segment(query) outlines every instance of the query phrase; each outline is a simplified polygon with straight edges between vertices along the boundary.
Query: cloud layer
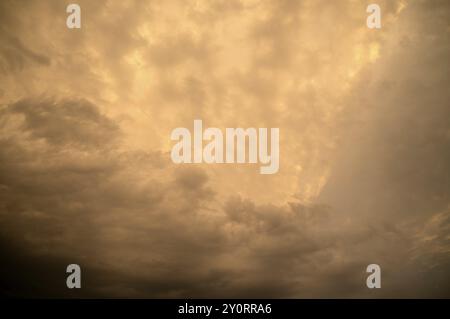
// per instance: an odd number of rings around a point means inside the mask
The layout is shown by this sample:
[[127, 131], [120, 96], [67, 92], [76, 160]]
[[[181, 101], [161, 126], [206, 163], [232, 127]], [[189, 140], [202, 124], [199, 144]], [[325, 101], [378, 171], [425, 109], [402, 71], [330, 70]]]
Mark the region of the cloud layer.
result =
[[[447, 1], [381, 1], [383, 25], [381, 30], [366, 29], [365, 2], [302, 1], [200, 1], [196, 2], [82, 1], [82, 29], [70, 30], [65, 27], [65, 3], [52, 1], [0, 2], [0, 220], [0, 289], [3, 296], [60, 297], [253, 297], [285, 298], [338, 297], [450, 297], [450, 199], [449, 57], [450, 7]], [[194, 119], [202, 119], [207, 127], [280, 127], [280, 173], [260, 176], [257, 169], [248, 165], [174, 165], [170, 160], [170, 131], [177, 126], [191, 127]], [[82, 266], [83, 288], [74, 292], [65, 287], [65, 266], [73, 262]], [[382, 289], [370, 290], [365, 286], [367, 264], [378, 263], [382, 270]]]

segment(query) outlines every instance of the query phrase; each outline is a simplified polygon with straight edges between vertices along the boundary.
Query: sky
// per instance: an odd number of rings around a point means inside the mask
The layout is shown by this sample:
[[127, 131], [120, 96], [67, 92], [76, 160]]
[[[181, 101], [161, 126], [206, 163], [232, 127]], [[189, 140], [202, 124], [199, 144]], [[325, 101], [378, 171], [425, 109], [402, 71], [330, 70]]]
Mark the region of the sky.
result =
[[[450, 298], [450, 22], [450, 2], [443, 0], [376, 0], [381, 9], [381, 29], [368, 29], [366, 7], [374, 1], [355, 0], [205, 1], [80, 1], [81, 29], [66, 28], [68, 1], [41, 0], [16, 1], [0, 1], [0, 291], [2, 296], [43, 297], [164, 298]], [[280, 128], [280, 170], [272, 175], [259, 175], [259, 164], [174, 164], [169, 157], [173, 144], [169, 134], [177, 127], [193, 128], [193, 121], [201, 118], [204, 127]], [[66, 288], [66, 266], [73, 263], [81, 265], [82, 289]], [[367, 289], [368, 264], [380, 264], [382, 289]]]

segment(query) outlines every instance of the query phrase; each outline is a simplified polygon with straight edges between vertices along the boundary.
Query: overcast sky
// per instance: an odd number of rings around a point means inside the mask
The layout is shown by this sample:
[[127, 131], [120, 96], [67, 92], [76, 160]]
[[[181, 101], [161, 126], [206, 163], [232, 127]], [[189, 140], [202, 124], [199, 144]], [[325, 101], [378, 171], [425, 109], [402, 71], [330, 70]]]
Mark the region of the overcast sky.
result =
[[[373, 1], [235, 1], [77, 1], [81, 8], [81, 29], [66, 28], [68, 1], [2, 1], [0, 7], [0, 288], [3, 296], [78, 297], [343, 297], [450, 297], [450, 42], [450, 4], [447, 0], [377, 1], [382, 11], [382, 29], [366, 28], [366, 6]], [[170, 131], [177, 127], [193, 128], [194, 118], [203, 120], [203, 127], [280, 127], [280, 172], [261, 176], [258, 164], [172, 164]], [[66, 289], [66, 265], [78, 263], [82, 270], [82, 290]], [[366, 288], [366, 266], [373, 263], [381, 265], [382, 289]]]

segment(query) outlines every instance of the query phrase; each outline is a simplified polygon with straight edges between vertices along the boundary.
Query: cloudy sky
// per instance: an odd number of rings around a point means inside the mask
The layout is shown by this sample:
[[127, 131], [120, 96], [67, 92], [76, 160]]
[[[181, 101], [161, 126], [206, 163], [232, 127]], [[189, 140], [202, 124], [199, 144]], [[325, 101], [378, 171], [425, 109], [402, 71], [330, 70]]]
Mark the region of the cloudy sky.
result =
[[[450, 3], [445, 0], [380, 0], [382, 29], [366, 28], [366, 6], [373, 1], [353, 0], [258, 1], [254, 0], [180, 1], [77, 1], [81, 8], [81, 29], [66, 28], [68, 1], [0, 1], [0, 292], [2, 296], [54, 297], [168, 297], [369, 298], [450, 297]], [[262, 176], [256, 164], [172, 164], [170, 131], [177, 127], [192, 128], [194, 119], [202, 119], [205, 127], [280, 127], [280, 172]], [[82, 289], [70, 290], [66, 287], [66, 265], [78, 263], [82, 271]], [[366, 288], [366, 266], [373, 263], [381, 266], [382, 289]]]

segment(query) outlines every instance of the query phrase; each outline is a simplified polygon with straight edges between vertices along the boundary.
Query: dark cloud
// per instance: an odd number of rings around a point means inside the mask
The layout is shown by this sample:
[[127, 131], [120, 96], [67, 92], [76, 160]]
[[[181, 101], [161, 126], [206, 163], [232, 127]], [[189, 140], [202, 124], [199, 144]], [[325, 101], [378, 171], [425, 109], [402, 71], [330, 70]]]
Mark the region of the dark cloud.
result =
[[[449, 297], [449, 154], [448, 27], [449, 7], [446, 1], [408, 3], [399, 15], [400, 3], [383, 1], [383, 29], [364, 32], [365, 5], [324, 1], [286, 1], [251, 3], [220, 1], [195, 4], [125, 1], [118, 4], [82, 1], [83, 26], [81, 31], [65, 29], [65, 3], [3, 1], [0, 5], [0, 35], [6, 35], [0, 46], [0, 69], [8, 76], [1, 80], [0, 141], [0, 293], [4, 296], [48, 297], [333, 297]], [[208, 119], [208, 126], [268, 126], [281, 128], [283, 180], [251, 175], [247, 165], [241, 170], [225, 165], [224, 172], [201, 165], [173, 165], [165, 145], [174, 126], [191, 127], [193, 118]], [[382, 266], [382, 290], [368, 290], [365, 284], [367, 265], [373, 262]], [[82, 290], [68, 290], [65, 286], [67, 264], [76, 263], [82, 267]], [[149, 117], [142, 118], [141, 106]], [[27, 12], [36, 15], [29, 22]]]
[[22, 43], [20, 39], [10, 36], [4, 35], [4, 39], [0, 45], [0, 69], [3, 73], [7, 73], [20, 71], [28, 65], [32, 65], [49, 66], [51, 62], [50, 58], [46, 55], [35, 52], [27, 47]]
[[[363, 73], [358, 89], [349, 98], [350, 109], [342, 118], [348, 129], [338, 155], [339, 159], [335, 164], [334, 175], [322, 195], [322, 199], [340, 207], [350, 210], [359, 210], [359, 214], [383, 217], [387, 219], [393, 215], [398, 218], [427, 217], [432, 213], [436, 213], [448, 207], [450, 190], [450, 140], [448, 136], [449, 125], [447, 119], [450, 115], [448, 104], [450, 96], [445, 79], [448, 75], [450, 67], [447, 60], [441, 56], [450, 54], [450, 46], [443, 31], [448, 27], [448, 20], [443, 17], [450, 14], [449, 9], [444, 10], [436, 1], [436, 6], [429, 7], [423, 3], [412, 4], [405, 11], [400, 21], [396, 37], [400, 39], [409, 39], [408, 43], [393, 53], [390, 47], [384, 48], [387, 52], [374, 66]], [[428, 27], [410, 33], [411, 24]], [[398, 71], [387, 76], [387, 71], [393, 69]]]
[[103, 144], [109, 144], [115, 141], [118, 136], [118, 128], [116, 124], [101, 114], [96, 106], [88, 101], [84, 100], [69, 100], [55, 101], [52, 99], [43, 99], [37, 100], [25, 99], [8, 106], [3, 112], [19, 114], [24, 117], [23, 131], [28, 132], [35, 138], [44, 138], [48, 143], [63, 146], [75, 145], [77, 147], [97, 147]]

